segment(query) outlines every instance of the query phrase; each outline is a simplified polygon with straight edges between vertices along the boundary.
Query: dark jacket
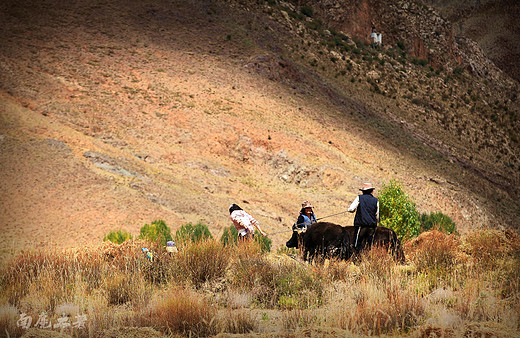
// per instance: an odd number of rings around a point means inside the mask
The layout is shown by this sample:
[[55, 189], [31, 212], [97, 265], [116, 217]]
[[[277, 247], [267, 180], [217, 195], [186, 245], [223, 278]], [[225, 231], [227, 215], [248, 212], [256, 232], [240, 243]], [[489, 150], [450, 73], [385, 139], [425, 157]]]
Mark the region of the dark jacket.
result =
[[354, 220], [354, 226], [367, 227], [377, 227], [377, 218], [376, 216], [378, 199], [370, 194], [364, 194], [359, 196], [359, 205], [357, 208]]

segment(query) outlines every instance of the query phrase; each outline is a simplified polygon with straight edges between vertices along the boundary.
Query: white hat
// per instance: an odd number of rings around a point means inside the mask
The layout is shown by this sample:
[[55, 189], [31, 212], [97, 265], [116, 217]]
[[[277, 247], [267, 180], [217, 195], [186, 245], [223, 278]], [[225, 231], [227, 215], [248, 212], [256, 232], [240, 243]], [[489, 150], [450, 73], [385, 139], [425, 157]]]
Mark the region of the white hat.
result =
[[368, 183], [363, 183], [363, 187], [359, 190], [364, 191], [371, 190], [375, 189], [372, 185], [371, 183], [367, 182]]

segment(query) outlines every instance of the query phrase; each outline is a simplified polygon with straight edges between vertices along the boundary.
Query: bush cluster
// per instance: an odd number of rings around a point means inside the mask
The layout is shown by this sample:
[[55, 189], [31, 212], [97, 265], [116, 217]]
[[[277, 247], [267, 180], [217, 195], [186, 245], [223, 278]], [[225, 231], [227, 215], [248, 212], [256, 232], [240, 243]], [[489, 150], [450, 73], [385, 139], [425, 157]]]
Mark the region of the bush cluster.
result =
[[164, 246], [165, 246], [167, 241], [171, 241], [172, 239], [171, 230], [166, 224], [164, 220], [155, 220], [150, 224], [146, 224], [140, 229], [140, 233], [139, 238], [147, 240], [153, 242], [157, 242]]
[[419, 235], [420, 233], [432, 230], [437, 230], [448, 234], [457, 233], [454, 221], [448, 216], [440, 212], [435, 212], [420, 214], [413, 200], [404, 190], [403, 186], [395, 180], [391, 180], [388, 184], [384, 184], [378, 197], [380, 205], [380, 225], [388, 227], [394, 230], [401, 239], [410, 239]]
[[455, 224], [451, 218], [441, 212], [433, 212], [428, 214], [421, 214], [420, 217], [421, 228], [421, 232], [432, 230], [438, 230], [449, 234], [453, 233], [457, 233]]
[[200, 242], [209, 239], [214, 239], [207, 225], [200, 222], [194, 225], [190, 223], [183, 225], [176, 231], [175, 235], [175, 239], [178, 244], [185, 244], [189, 242]]
[[420, 232], [420, 228], [419, 213], [414, 202], [404, 190], [401, 184], [395, 180], [391, 180], [390, 182], [383, 185], [378, 197], [380, 205], [380, 225], [393, 229], [401, 239], [408, 239], [417, 236]]

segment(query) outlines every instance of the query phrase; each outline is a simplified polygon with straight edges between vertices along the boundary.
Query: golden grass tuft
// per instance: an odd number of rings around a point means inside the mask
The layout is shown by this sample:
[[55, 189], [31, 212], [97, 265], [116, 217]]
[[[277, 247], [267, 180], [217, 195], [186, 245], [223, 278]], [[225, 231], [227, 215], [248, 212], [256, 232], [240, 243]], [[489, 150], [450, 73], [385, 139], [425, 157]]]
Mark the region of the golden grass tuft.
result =
[[320, 320], [316, 310], [307, 310], [295, 309], [297, 310], [284, 311], [282, 315], [282, 321], [284, 329], [291, 332], [309, 328], [315, 326]]
[[249, 292], [254, 303], [260, 304], [265, 307], [286, 309], [316, 307], [322, 303], [323, 290], [322, 277], [312, 269], [301, 263], [291, 260], [281, 259], [277, 260], [269, 259], [255, 246], [246, 244], [237, 248], [230, 267], [229, 276], [232, 287], [242, 293]]
[[147, 313], [143, 315], [148, 325], [156, 327], [162, 331], [176, 333], [185, 335], [208, 336], [216, 333], [217, 328], [215, 320], [216, 310], [212, 305], [201, 296], [189, 289], [178, 287], [174, 287], [164, 292], [158, 293], [150, 303]]
[[395, 263], [391, 256], [385, 248], [376, 246], [370, 250], [362, 254], [360, 261], [358, 264], [360, 269], [363, 274], [372, 279], [384, 281], [388, 278], [391, 272], [392, 267], [394, 267]]
[[[335, 285], [335, 290], [329, 293], [327, 300], [327, 322], [334, 327], [338, 327], [356, 334], [377, 335], [391, 333], [402, 333], [410, 331], [418, 322], [425, 311], [424, 302], [408, 287], [400, 287], [398, 277], [394, 276], [383, 285], [368, 278], [364, 278], [354, 285], [346, 284]], [[346, 293], [341, 297], [337, 297], [338, 293]]]
[[511, 230], [506, 231], [488, 230], [482, 230], [468, 234], [465, 239], [463, 250], [474, 258], [476, 264], [480, 265], [484, 268], [491, 268], [496, 264], [497, 260], [506, 259], [516, 253], [517, 257], [520, 252], [518, 241], [520, 240], [520, 236], [515, 232]]
[[218, 332], [222, 333], [233, 334], [246, 334], [252, 332], [256, 330], [258, 326], [256, 321], [251, 314], [244, 310], [232, 311], [228, 309], [220, 312], [217, 317], [217, 324]]
[[230, 251], [226, 248], [218, 241], [212, 239], [198, 242], [189, 242], [184, 245], [183, 250], [179, 251], [175, 259], [178, 269], [176, 279], [188, 279], [196, 288], [200, 288], [205, 282], [213, 282], [223, 278], [229, 263], [230, 257]]
[[12, 305], [6, 304], [0, 307], [0, 334], [3, 335], [6, 333], [10, 333], [14, 336], [20, 336], [22, 332], [22, 329], [17, 327], [16, 323], [19, 318], [19, 312], [17, 308]]
[[449, 269], [451, 267], [457, 262], [460, 243], [459, 239], [454, 235], [447, 235], [436, 230], [421, 233], [417, 238], [415, 238], [405, 243], [405, 249], [409, 255], [409, 259], [414, 262], [419, 270], [424, 271], [439, 268]]

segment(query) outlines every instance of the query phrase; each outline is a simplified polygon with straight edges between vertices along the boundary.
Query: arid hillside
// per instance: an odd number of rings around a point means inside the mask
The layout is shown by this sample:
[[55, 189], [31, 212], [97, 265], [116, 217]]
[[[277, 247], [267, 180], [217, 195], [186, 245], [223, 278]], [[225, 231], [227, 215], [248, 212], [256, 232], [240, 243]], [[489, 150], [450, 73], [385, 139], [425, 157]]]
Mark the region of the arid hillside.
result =
[[[401, 181], [421, 212], [442, 211], [455, 221], [459, 230], [518, 227], [520, 187], [518, 86], [478, 52], [467, 54], [471, 41], [459, 45], [453, 59], [442, 67], [417, 59], [403, 41], [375, 49], [318, 18], [320, 12], [281, 1], [104, 1], [10, 0], [0, 3], [0, 225], [3, 232], [0, 241], [4, 253], [13, 253], [34, 246], [69, 247], [100, 243], [107, 231], [123, 229], [137, 235], [141, 226], [161, 218], [174, 230], [188, 222], [205, 222], [217, 238], [230, 224], [227, 207], [236, 202], [258, 219], [267, 233], [290, 230], [303, 200], [311, 200], [319, 218], [345, 211], [364, 181], [371, 181], [378, 187], [394, 178]], [[353, 223], [350, 213], [326, 219], [344, 225]], [[287, 233], [272, 234], [274, 249], [290, 238]]]
[[498, 1], [482, 0], [467, 1], [449, 0], [428, 0], [427, 3], [437, 9], [441, 14], [452, 22], [454, 36], [465, 36], [477, 41], [483, 50], [495, 64], [516, 80], [520, 82], [520, 66], [518, 68], [520, 56], [520, 42], [517, 40], [520, 35], [520, 23], [518, 19], [520, 16], [520, 2], [512, 0], [502, 0]]

